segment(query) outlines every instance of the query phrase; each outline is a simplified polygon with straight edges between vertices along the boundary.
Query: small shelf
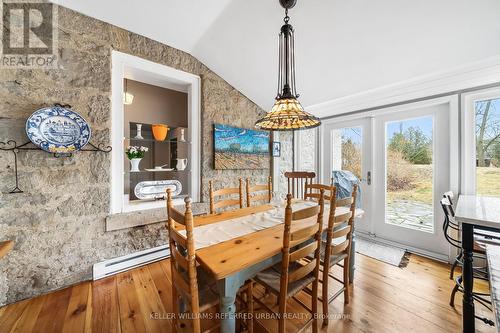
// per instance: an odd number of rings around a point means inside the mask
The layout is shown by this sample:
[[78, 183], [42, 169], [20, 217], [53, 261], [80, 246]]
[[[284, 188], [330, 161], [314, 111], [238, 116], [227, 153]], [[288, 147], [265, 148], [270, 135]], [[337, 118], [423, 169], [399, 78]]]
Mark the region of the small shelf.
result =
[[188, 144], [192, 144], [188, 141], [184, 141], [170, 140], [166, 140], [160, 141], [153, 139], [145, 139], [129, 138], [125, 138], [125, 140], [140, 142], [150, 142], [163, 144], [166, 143], [177, 143]]
[[142, 170], [134, 172], [130, 172], [129, 170], [126, 170], [126, 173], [134, 174], [149, 173], [153, 173], [170, 172], [174, 172], [181, 173], [190, 172], [190, 170], [186, 170], [188, 169], [184, 170], [166, 170], [152, 171]]

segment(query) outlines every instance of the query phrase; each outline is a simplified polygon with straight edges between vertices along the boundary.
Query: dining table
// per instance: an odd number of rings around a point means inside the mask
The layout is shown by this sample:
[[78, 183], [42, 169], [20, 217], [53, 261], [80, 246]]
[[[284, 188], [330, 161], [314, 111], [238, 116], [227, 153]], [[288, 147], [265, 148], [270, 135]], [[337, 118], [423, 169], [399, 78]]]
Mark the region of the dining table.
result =
[[474, 230], [484, 230], [496, 232], [500, 232], [500, 198], [496, 197], [473, 195], [460, 195], [456, 206], [455, 219], [461, 226], [462, 235], [463, 267], [463, 330], [464, 333], [475, 332], [475, 313], [473, 295], [473, 285], [474, 281], [473, 274], [473, 262]]
[[[235, 303], [238, 290], [247, 281], [263, 270], [281, 261], [281, 256], [284, 228], [284, 218], [285, 208], [284, 203], [275, 203], [243, 208], [194, 218], [194, 236], [197, 260], [204, 270], [213, 276], [216, 281], [220, 300], [219, 318], [221, 323], [221, 333], [235, 332], [236, 324], [236, 307]], [[293, 211], [318, 204], [312, 201], [294, 200], [292, 207]], [[313, 218], [291, 224], [291, 233], [292, 232], [317, 222]], [[328, 224], [328, 218], [329, 206], [325, 205], [323, 220], [323, 230], [325, 231]], [[349, 207], [336, 207], [335, 216], [349, 212]], [[355, 214], [358, 218], [364, 213], [361, 209], [357, 209]]]

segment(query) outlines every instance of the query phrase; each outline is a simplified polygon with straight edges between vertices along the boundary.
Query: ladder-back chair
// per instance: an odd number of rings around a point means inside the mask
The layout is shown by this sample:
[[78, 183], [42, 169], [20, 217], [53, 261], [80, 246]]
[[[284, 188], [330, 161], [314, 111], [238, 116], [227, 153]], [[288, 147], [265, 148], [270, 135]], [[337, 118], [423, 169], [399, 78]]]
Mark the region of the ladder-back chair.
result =
[[[173, 319], [173, 332], [185, 331], [187, 326], [193, 326], [188, 330], [197, 333], [201, 332], [200, 314], [218, 305], [219, 301], [219, 296], [215, 290], [215, 281], [196, 263], [196, 253], [193, 233], [194, 223], [190, 198], [185, 198], [185, 210], [184, 214], [174, 208], [172, 198], [172, 190], [167, 188], [167, 203], [169, 242], [171, 256], [170, 260], [172, 279], [172, 293], [174, 318]], [[239, 294], [245, 293], [245, 297], [238, 297], [245, 301], [240, 311], [246, 310], [253, 315], [253, 285], [252, 281], [248, 281], [239, 289]], [[179, 303], [181, 299], [186, 306], [190, 315], [186, 316], [187, 320], [181, 320]], [[248, 333], [253, 333], [253, 318], [245, 318], [245, 326]], [[220, 326], [219, 322], [203, 332], [217, 331]]]
[[246, 197], [247, 207], [250, 207], [252, 202], [261, 201], [268, 203], [270, 203], [272, 199], [272, 177], [268, 177], [268, 184], [262, 184], [250, 185], [250, 181], [247, 177], [246, 182]]
[[[210, 210], [210, 214], [215, 214], [219, 208], [224, 208], [234, 206], [238, 206], [239, 208], [243, 208], [243, 180], [239, 177], [239, 186], [235, 188], [224, 188], [217, 190], [213, 191], [213, 185], [212, 181], [209, 181], [209, 188]], [[232, 196], [235, 194], [239, 195], [237, 199]], [[225, 198], [217, 198], [222, 196]]]
[[[256, 275], [255, 280], [272, 293], [278, 296], [280, 312], [276, 313], [260, 300], [255, 299], [264, 309], [277, 315], [278, 321], [278, 333], [285, 333], [287, 299], [293, 298], [312, 314], [311, 318], [305, 323], [304, 328], [312, 323], [314, 333], [318, 331], [317, 323], [318, 313], [317, 303], [320, 257], [320, 249], [324, 203], [323, 198], [320, 198], [318, 205], [293, 212], [291, 207], [292, 195], [288, 193], [285, 215], [282, 255], [282, 262]], [[312, 282], [312, 309], [294, 296], [308, 287]], [[316, 218], [314, 224], [292, 231], [292, 225], [296, 225], [312, 218]], [[307, 262], [303, 260], [314, 253], [313, 258]]]
[[300, 199], [304, 199], [305, 188], [305, 184], [312, 183], [317, 175], [313, 172], [293, 171], [295, 172], [285, 172], [285, 176], [287, 179], [287, 185], [288, 193], [292, 194], [293, 198]]
[[[193, 216], [191, 206], [191, 198], [185, 197], [185, 211], [183, 214], [173, 207], [172, 196], [171, 189], [167, 189], [167, 204], [169, 241], [171, 257], [170, 260], [171, 265], [172, 283], [173, 312], [175, 315], [173, 319], [173, 328], [174, 332], [183, 331], [190, 324], [194, 333], [201, 333], [200, 317], [200, 313], [218, 305], [218, 295], [211, 290], [207, 285], [209, 281], [203, 281], [204, 287], [200, 294], [199, 285], [202, 273], [197, 268], [194, 239], [193, 238]], [[190, 322], [179, 320], [180, 311], [179, 302], [182, 300], [187, 307], [190, 314]], [[178, 225], [181, 225], [184, 230], [185, 234], [179, 231]]]

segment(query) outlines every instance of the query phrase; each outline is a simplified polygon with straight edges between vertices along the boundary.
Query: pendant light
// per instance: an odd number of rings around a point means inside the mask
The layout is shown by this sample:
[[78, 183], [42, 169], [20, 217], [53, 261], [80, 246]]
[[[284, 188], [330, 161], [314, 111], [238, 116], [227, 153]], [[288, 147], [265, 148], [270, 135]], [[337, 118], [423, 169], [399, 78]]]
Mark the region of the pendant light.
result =
[[278, 90], [275, 103], [271, 111], [255, 123], [256, 127], [261, 129], [282, 131], [312, 128], [319, 126], [321, 122], [317, 117], [304, 111], [303, 107], [298, 100], [299, 95], [296, 91], [295, 78], [294, 36], [294, 28], [288, 23], [290, 19], [288, 15], [288, 10], [294, 7], [297, 0], [280, 0], [280, 3], [285, 10], [284, 24], [281, 28], [279, 36], [279, 59], [278, 82]]
[[128, 92], [128, 81], [129, 80], [125, 79], [125, 92], [123, 98], [123, 103], [126, 105], [130, 105], [133, 103], [134, 95]]

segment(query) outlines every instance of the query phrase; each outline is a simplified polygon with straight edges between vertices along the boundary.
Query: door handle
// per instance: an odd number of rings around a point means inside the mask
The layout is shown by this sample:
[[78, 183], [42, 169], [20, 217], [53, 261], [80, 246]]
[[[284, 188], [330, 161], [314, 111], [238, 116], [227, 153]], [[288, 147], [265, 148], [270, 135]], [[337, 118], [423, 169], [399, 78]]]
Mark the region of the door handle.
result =
[[367, 185], [371, 185], [371, 171], [369, 171], [368, 170], [367, 175], [366, 182], [367, 180]]

